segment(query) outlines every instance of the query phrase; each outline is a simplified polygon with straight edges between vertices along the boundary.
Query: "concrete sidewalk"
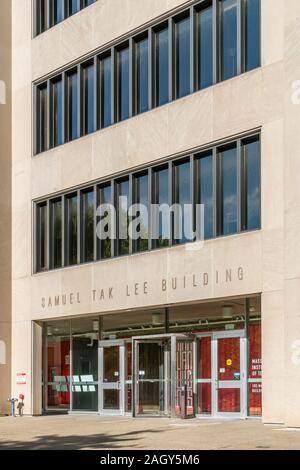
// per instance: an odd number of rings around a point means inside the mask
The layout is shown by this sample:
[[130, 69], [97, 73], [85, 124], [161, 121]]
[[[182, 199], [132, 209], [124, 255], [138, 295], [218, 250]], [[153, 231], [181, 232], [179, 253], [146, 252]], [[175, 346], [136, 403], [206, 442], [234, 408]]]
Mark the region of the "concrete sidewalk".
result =
[[0, 449], [77, 449], [120, 450], [124, 449], [133, 450], [161, 449], [172, 450], [186, 450], [197, 449], [201, 450], [260, 449], [281, 449], [300, 450], [300, 430], [289, 429], [276, 425], [265, 426], [256, 420], [242, 421], [214, 421], [197, 419], [185, 421], [169, 419], [135, 419], [124, 417], [70, 416], [42, 416], [44, 417], [0, 418]]

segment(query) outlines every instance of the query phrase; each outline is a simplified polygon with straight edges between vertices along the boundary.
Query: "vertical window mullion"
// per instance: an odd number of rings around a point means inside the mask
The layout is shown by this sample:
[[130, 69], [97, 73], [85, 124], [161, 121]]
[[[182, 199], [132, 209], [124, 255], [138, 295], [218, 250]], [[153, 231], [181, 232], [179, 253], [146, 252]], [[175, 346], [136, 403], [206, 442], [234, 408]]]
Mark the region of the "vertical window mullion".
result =
[[[128, 209], [129, 211], [129, 209], [133, 203], [134, 199], [134, 188], [133, 177], [132, 172], [129, 176], [129, 192]], [[129, 254], [131, 255], [133, 252], [133, 243], [132, 234], [128, 231], [129, 225], [131, 221], [131, 217], [130, 219], [127, 213], [128, 222], [127, 227], [127, 228], [129, 240]]]
[[82, 203], [81, 196], [81, 191], [79, 190], [76, 192], [77, 196], [77, 264], [79, 265], [81, 262], [82, 256], [81, 258], [82, 248], [82, 227], [81, 223], [82, 219], [81, 214]]
[[243, 208], [242, 201], [242, 174], [241, 153], [241, 140], [238, 140], [237, 143], [237, 212], [238, 210], [237, 217], [237, 233], [241, 232], [242, 228], [242, 206]]
[[221, 218], [220, 211], [221, 213], [220, 200], [220, 187], [221, 181], [220, 172], [220, 168], [218, 155], [216, 146], [213, 149], [213, 215], [214, 213], [213, 220], [213, 238], [217, 237], [220, 232], [220, 222]]
[[49, 200], [47, 200], [46, 219], [46, 243], [46, 257], [45, 264], [46, 270], [49, 270], [50, 268], [50, 229], [51, 231], [50, 222], [50, 204]]
[[172, 102], [174, 98], [174, 85], [175, 77], [174, 56], [175, 51], [174, 49], [175, 45], [174, 44], [174, 23], [172, 18], [169, 18], [168, 23], [168, 47], [169, 69], [169, 75], [168, 79], [169, 83], [169, 102]]
[[192, 7], [190, 7], [190, 93], [193, 93], [195, 90], [195, 82], [196, 84], [195, 75], [195, 70], [197, 69], [196, 64], [196, 50], [195, 46], [196, 30], [196, 22], [195, 9], [192, 5]]
[[[171, 160], [168, 165], [168, 195], [169, 207], [171, 208], [173, 204], [174, 198], [174, 193], [173, 195], [174, 187], [174, 178], [173, 163]], [[170, 210], [169, 223], [169, 246], [173, 246], [173, 218], [174, 218], [172, 213]]]
[[116, 52], [115, 47], [112, 47], [111, 52], [111, 124], [115, 124], [116, 120], [117, 103], [116, 96], [117, 86], [115, 78], [116, 76]]
[[97, 185], [94, 185], [93, 188], [93, 258], [95, 262], [97, 259], [97, 241], [98, 241], [96, 229], [97, 229], [97, 218], [96, 214], [97, 208]]
[[213, 84], [214, 84], [218, 83], [220, 75], [220, 47], [219, 43], [220, 31], [220, 25], [219, 4], [219, 0], [213, 0]]
[[154, 52], [153, 47], [154, 41], [153, 32], [152, 28], [149, 28], [148, 31], [148, 107], [150, 111], [154, 106], [153, 105], [154, 96], [153, 89], [153, 85], [155, 82], [153, 75], [154, 67], [153, 68], [154, 62]]
[[154, 200], [153, 195], [153, 177], [152, 179], [153, 173], [152, 168], [149, 168], [148, 171], [148, 251], [152, 250], [153, 246], [152, 235], [152, 204]]
[[77, 74], [78, 78], [77, 80], [78, 96], [77, 103], [78, 121], [77, 126], [78, 124], [78, 129], [77, 133], [79, 137], [83, 135], [83, 120], [82, 116], [83, 112], [83, 107], [82, 86], [82, 69], [81, 65], [77, 65]]
[[134, 92], [134, 88], [136, 85], [136, 75], [134, 72], [135, 63], [134, 56], [134, 48], [132, 36], [129, 40], [129, 118], [133, 116], [135, 111], [134, 100], [135, 93]]
[[243, 69], [242, 65], [243, 55], [243, 49], [242, 45], [243, 37], [242, 31], [243, 33], [243, 15], [242, 0], [237, 0], [237, 75], [241, 74]]
[[96, 131], [98, 128], [98, 115], [99, 103], [97, 97], [98, 99], [98, 88], [99, 90], [98, 83], [98, 61], [96, 55], [93, 60], [93, 65], [94, 71], [93, 69], [94, 74], [93, 81], [93, 98], [94, 104], [93, 108], [94, 118], [93, 117], [94, 122], [93, 131]]
[[61, 214], [62, 222], [61, 221], [62, 225], [61, 231], [62, 229], [62, 267], [65, 267], [66, 264], [65, 259], [65, 235], [66, 237], [65, 228], [65, 198], [66, 197], [62, 196], [62, 210]]
[[116, 187], [115, 180], [111, 179], [111, 203], [115, 210], [113, 211], [112, 218], [115, 220], [111, 220], [111, 226], [112, 230], [111, 237], [111, 258], [115, 257], [116, 255], [116, 249], [118, 241], [117, 238], [116, 233], [117, 227], [116, 214]]

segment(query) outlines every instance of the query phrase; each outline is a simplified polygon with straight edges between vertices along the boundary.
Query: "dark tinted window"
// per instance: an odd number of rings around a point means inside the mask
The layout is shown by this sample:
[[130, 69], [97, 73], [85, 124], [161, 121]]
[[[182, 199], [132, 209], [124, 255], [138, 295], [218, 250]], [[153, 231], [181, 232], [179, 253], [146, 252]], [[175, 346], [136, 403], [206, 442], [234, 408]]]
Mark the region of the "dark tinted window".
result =
[[213, 84], [213, 10], [211, 6], [202, 10], [198, 14], [198, 51], [199, 57], [198, 68], [199, 85], [198, 85], [200, 89], [205, 88]]
[[177, 91], [176, 93], [177, 97], [182, 97], [190, 93], [190, 21], [189, 17], [175, 23], [176, 39], [176, 71]]
[[72, 140], [78, 138], [78, 73], [74, 72], [66, 77], [67, 85], [67, 136], [68, 140]]
[[84, 131], [83, 129], [84, 134], [88, 134], [94, 131], [94, 108], [95, 104], [94, 83], [94, 65], [92, 64], [83, 68], [83, 94], [84, 114], [83, 119], [84, 117]]
[[66, 197], [65, 206], [66, 204], [66, 251], [65, 249], [66, 257], [66, 265], [74, 265], [78, 263], [77, 256], [77, 247], [78, 225], [77, 211], [78, 207], [78, 199], [76, 194]]
[[148, 38], [144, 38], [136, 43], [136, 74], [137, 72], [136, 81], [136, 95], [137, 109], [137, 113], [141, 113], [148, 110], [148, 60]]
[[137, 214], [136, 220], [140, 223], [136, 224], [136, 231], [139, 235], [138, 239], [135, 242], [135, 251], [143, 251], [148, 250], [148, 237], [149, 223], [148, 218], [149, 208], [148, 185], [148, 174], [143, 174], [145, 175], [138, 176], [134, 178], [134, 200], [135, 204], [139, 205], [139, 209], [136, 214]]
[[260, 0], [246, 0], [246, 10], [245, 14], [246, 20], [246, 34], [245, 43], [246, 47], [245, 54], [245, 66], [246, 72], [260, 66]]
[[129, 248], [128, 225], [129, 221], [128, 219], [129, 197], [129, 180], [124, 180], [117, 183], [116, 188], [116, 200], [118, 219], [118, 233], [119, 237], [118, 244], [118, 254], [121, 255], [129, 254]]
[[36, 211], [36, 266], [37, 272], [47, 269], [47, 203], [37, 204]]
[[221, 48], [222, 54], [221, 58], [222, 66], [222, 80], [229, 79], [237, 74], [237, 0], [221, 0], [220, 4], [221, 8]]
[[261, 211], [260, 207], [261, 201], [261, 191], [260, 148], [260, 142], [257, 136], [243, 142], [242, 149], [242, 161], [244, 188], [244, 211], [243, 230], [251, 230], [260, 228], [260, 215]]
[[237, 191], [237, 154], [236, 147], [227, 147], [220, 150], [219, 156], [219, 161], [221, 173], [219, 183], [221, 219], [221, 230], [220, 234], [225, 235], [236, 233], [238, 228], [237, 223], [238, 206]]
[[52, 83], [52, 113], [51, 117], [52, 121], [52, 146], [62, 145], [63, 141], [63, 108], [62, 85], [62, 80], [61, 78]]
[[191, 214], [186, 206], [190, 204], [191, 200], [190, 196], [190, 165], [189, 161], [184, 163], [178, 164], [174, 166], [175, 172], [175, 200], [174, 202], [180, 206], [180, 210], [177, 215], [178, 216], [174, 215], [174, 235], [175, 243], [183, 243], [191, 240], [190, 239], [192, 225]]
[[164, 169], [157, 170], [153, 173], [154, 179], [154, 203], [160, 207], [158, 207], [159, 211], [155, 223], [157, 226], [157, 232], [158, 238], [155, 242], [155, 246], [160, 247], [169, 246], [170, 220], [169, 214], [168, 210], [164, 210], [169, 204], [169, 173], [168, 168], [162, 168]]
[[198, 175], [199, 179], [198, 183], [199, 193], [198, 203], [204, 205], [204, 238], [209, 239], [213, 237], [213, 219], [214, 213], [213, 209], [214, 205], [213, 190], [213, 159], [211, 153], [208, 153], [201, 155], [198, 161]]
[[60, 268], [62, 265], [62, 199], [58, 199], [50, 202], [50, 267], [53, 269]]
[[159, 106], [164, 104], [169, 101], [169, 67], [168, 50], [169, 46], [168, 35], [168, 27], [155, 34], [155, 56], [156, 78], [156, 105]]
[[109, 56], [101, 59], [100, 64], [101, 88], [101, 127], [108, 127], [111, 123], [111, 108], [112, 104], [111, 99], [112, 86], [111, 81], [111, 57]]
[[117, 57], [118, 79], [118, 120], [121, 121], [127, 119], [129, 116], [129, 49], [130, 48], [126, 47], [117, 52]]
[[94, 260], [94, 208], [94, 193], [93, 189], [82, 192], [81, 197], [81, 215], [82, 221], [81, 223], [82, 231], [81, 235], [82, 239], [82, 262], [88, 262]]

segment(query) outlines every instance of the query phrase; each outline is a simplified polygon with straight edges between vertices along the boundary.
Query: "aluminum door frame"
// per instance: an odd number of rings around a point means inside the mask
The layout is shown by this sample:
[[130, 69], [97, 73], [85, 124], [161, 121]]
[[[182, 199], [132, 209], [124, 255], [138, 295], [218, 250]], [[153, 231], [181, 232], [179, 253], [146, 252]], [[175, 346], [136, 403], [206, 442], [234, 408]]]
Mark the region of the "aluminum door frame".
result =
[[[246, 330], [227, 330], [229, 331], [209, 332], [200, 333], [196, 335], [196, 344], [198, 344], [197, 340], [206, 337], [211, 337], [211, 379], [198, 379], [197, 375], [198, 359], [199, 359], [198, 355], [199, 353], [198, 346], [195, 347], [195, 360], [196, 362], [194, 370], [195, 376], [195, 392], [197, 397], [198, 395], [197, 385], [203, 383], [211, 383], [211, 395], [212, 409], [211, 414], [201, 414], [197, 413], [198, 417], [211, 419], [216, 418], [247, 419], [247, 341]], [[220, 382], [218, 379], [218, 348], [217, 340], [226, 338], [240, 338], [240, 370], [241, 374], [240, 387], [233, 387], [236, 388], [240, 388], [240, 412], [236, 413], [224, 412], [218, 412], [217, 408], [218, 390], [218, 383]], [[236, 386], [237, 381], [223, 381], [226, 382], [233, 382]], [[223, 388], [229, 388], [225, 382]]]
[[[132, 355], [133, 365], [133, 385], [132, 390], [133, 394], [132, 401], [132, 409], [133, 417], [147, 417], [147, 415], [140, 415], [136, 412], [138, 403], [138, 396], [137, 389], [138, 383], [137, 370], [138, 366], [137, 347], [137, 342], [141, 342], [150, 341], [156, 342], [160, 340], [164, 340], [169, 339], [171, 344], [170, 352], [169, 371], [170, 375], [169, 384], [169, 391], [168, 389], [169, 397], [167, 400], [169, 401], [169, 409], [170, 411], [168, 417], [172, 418], [176, 417], [176, 349], [176, 340], [180, 338], [186, 338], [186, 335], [166, 334], [162, 334], [158, 335], [153, 335], [133, 337], [132, 339], [133, 345]], [[156, 415], [148, 415], [149, 417], [158, 416]]]
[[[102, 341], [99, 341], [99, 405], [99, 412], [101, 415], [112, 416], [121, 416], [125, 414], [125, 371], [126, 363], [125, 344], [125, 340], [106, 340]], [[104, 349], [106, 348], [113, 347], [118, 345], [119, 349], [119, 378], [118, 382], [112, 383], [107, 383], [103, 382], [104, 362]], [[119, 409], [113, 410], [108, 410], [104, 409], [103, 405], [104, 395], [103, 390], [119, 390], [120, 395], [119, 398], [119, 402], [120, 406]]]
[[[247, 339], [245, 330], [238, 330], [234, 331], [213, 332], [212, 343], [212, 417], [217, 418], [246, 419], [247, 415]], [[218, 380], [218, 339], [229, 339], [231, 338], [239, 338], [240, 350], [240, 381], [221, 381]], [[226, 389], [227, 388], [236, 388], [240, 390], [240, 412], [219, 412], [217, 408], [218, 396], [218, 388]], [[219, 387], [220, 382], [222, 382], [222, 387]], [[239, 384], [239, 386], [235, 385]]]

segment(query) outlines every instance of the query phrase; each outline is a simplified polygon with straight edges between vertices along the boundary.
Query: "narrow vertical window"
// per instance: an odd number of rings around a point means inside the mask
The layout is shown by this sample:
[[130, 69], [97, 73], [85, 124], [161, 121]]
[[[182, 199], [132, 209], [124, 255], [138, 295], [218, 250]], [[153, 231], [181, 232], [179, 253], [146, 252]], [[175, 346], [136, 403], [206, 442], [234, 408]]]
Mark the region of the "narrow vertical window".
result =
[[61, 198], [56, 200], [50, 201], [50, 269], [56, 269], [62, 267], [62, 202]]
[[94, 257], [94, 192], [93, 188], [82, 192], [81, 197], [81, 239], [82, 243], [81, 254], [81, 262], [88, 262], [93, 261]]
[[189, 17], [175, 23], [176, 51], [176, 97], [179, 98], [185, 96], [190, 93], [190, 19]]
[[112, 77], [111, 72], [111, 65], [112, 61], [110, 56], [106, 56], [100, 60], [100, 86], [101, 90], [100, 94], [101, 106], [101, 129], [111, 125], [111, 113], [112, 99], [111, 101], [112, 96], [111, 91], [112, 93], [112, 86], [111, 81]]
[[59, 23], [64, 20], [65, 16], [65, 0], [50, 0], [50, 10], [51, 26], [53, 26]]
[[214, 215], [214, 203], [213, 175], [213, 158], [211, 152], [208, 152], [201, 155], [197, 160], [198, 164], [198, 182], [197, 186], [198, 190], [198, 203], [204, 205], [204, 239], [210, 239], [213, 237]]
[[238, 226], [238, 221], [237, 217], [238, 211], [238, 199], [237, 192], [238, 188], [237, 183], [237, 152], [236, 145], [220, 149], [218, 157], [220, 177], [218, 184], [219, 188], [219, 204], [220, 202], [219, 213], [220, 218], [219, 221], [220, 225], [219, 230], [219, 235], [229, 235], [237, 232]]
[[124, 179], [126, 180], [119, 181], [116, 186], [116, 195], [117, 221], [117, 227], [118, 231], [117, 235], [118, 243], [118, 255], [124, 255], [129, 254], [129, 237], [128, 230], [129, 220], [128, 215], [129, 203], [129, 179]]
[[156, 215], [155, 225], [156, 225], [157, 236], [155, 245], [158, 248], [169, 246], [170, 230], [169, 202], [169, 174], [168, 167], [164, 167], [154, 171], [153, 175], [154, 179], [154, 202], [158, 207], [158, 212]]
[[135, 79], [136, 87], [136, 110], [137, 114], [142, 113], [148, 110], [149, 106], [149, 84], [148, 73], [149, 69], [148, 58], [148, 39], [147, 37], [140, 40], [135, 43], [136, 70], [136, 81]]
[[36, 271], [39, 272], [47, 270], [47, 229], [48, 231], [47, 224], [47, 203], [41, 203], [36, 206]]
[[47, 0], [36, 0], [35, 6], [36, 10], [36, 33], [37, 35], [43, 33], [47, 28]]
[[149, 224], [149, 207], [148, 184], [148, 173], [134, 177], [134, 203], [138, 205], [139, 209], [136, 213], [137, 218], [136, 219], [139, 223], [134, 225], [138, 234], [138, 236], [135, 242], [135, 251], [139, 252], [148, 250]]
[[66, 265], [70, 266], [78, 263], [77, 256], [78, 247], [77, 249], [78, 231], [78, 219], [77, 215], [78, 209], [78, 202], [77, 193], [66, 196], [65, 205], [65, 209], [66, 213], [65, 220], [66, 228], [65, 226], [66, 248], [65, 246], [66, 260]]
[[237, 73], [237, 0], [220, 0], [221, 18], [221, 33], [220, 37], [221, 43], [221, 79], [224, 80], [234, 77]]
[[190, 205], [191, 201], [190, 192], [190, 162], [186, 160], [186, 162], [174, 165], [174, 201], [177, 206], [174, 216], [174, 232], [173, 234], [175, 243], [183, 243], [191, 241], [192, 213]]
[[254, 137], [247, 139], [242, 142], [242, 186], [243, 184], [242, 192], [243, 196], [242, 209], [242, 230], [252, 230], [260, 228], [261, 187], [260, 154], [260, 141], [258, 136], [254, 136]]
[[245, 29], [245, 70], [249, 71], [260, 66], [260, 0], [246, 0], [245, 5], [245, 22], [246, 20]]
[[100, 239], [97, 240], [98, 246], [98, 259], [106, 259], [111, 257], [111, 239], [112, 231], [111, 233], [112, 225], [112, 221], [111, 217], [113, 214], [108, 210], [104, 210], [104, 208], [108, 209], [112, 202], [112, 198], [111, 183], [100, 186], [98, 189], [98, 206], [101, 205], [103, 206], [103, 214], [100, 220], [96, 223], [102, 222], [103, 226], [103, 234]]
[[118, 101], [118, 122], [129, 118], [129, 47], [125, 47], [117, 51], [117, 71]]
[[79, 1], [77, 0], [68, 0], [68, 12], [69, 16], [70, 16], [78, 12], [80, 8]]
[[67, 140], [69, 141], [73, 140], [77, 138], [79, 134], [78, 133], [78, 76], [77, 69], [66, 76], [66, 81], [67, 93], [66, 91], [67, 99], [67, 120], [66, 118], [67, 124]]
[[84, 8], [93, 4], [96, 0], [83, 0], [83, 8]]
[[58, 77], [55, 81], [51, 82], [51, 133], [52, 137], [51, 142], [51, 146], [54, 147], [62, 144], [63, 142], [63, 97], [62, 89], [63, 91], [62, 82], [62, 78]]
[[210, 86], [213, 84], [213, 10], [212, 5], [198, 12], [198, 20], [197, 24], [198, 28], [198, 84], [199, 90]]
[[37, 151], [42, 152], [48, 149], [48, 90], [47, 83], [37, 87]]
[[83, 67], [83, 134], [85, 135], [93, 132], [95, 129], [94, 106], [95, 106], [94, 85], [94, 64], [92, 63]]
[[155, 33], [155, 81], [156, 85], [155, 89], [156, 93], [156, 106], [163, 105], [169, 101], [169, 48], [168, 27], [163, 28]]

